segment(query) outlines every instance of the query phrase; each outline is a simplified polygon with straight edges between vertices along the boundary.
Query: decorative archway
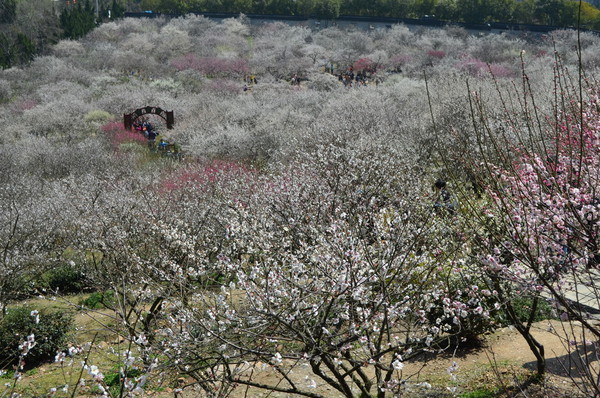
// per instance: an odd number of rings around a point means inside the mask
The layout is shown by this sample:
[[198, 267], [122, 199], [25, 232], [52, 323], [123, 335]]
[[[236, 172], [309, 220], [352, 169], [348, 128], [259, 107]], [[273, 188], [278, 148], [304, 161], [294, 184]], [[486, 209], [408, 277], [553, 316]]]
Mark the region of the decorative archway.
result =
[[151, 114], [152, 115], [156, 115], [164, 119], [166, 122], [167, 129], [172, 129], [174, 124], [174, 116], [173, 111], [167, 111], [157, 107], [146, 106], [142, 108], [137, 109], [129, 114], [124, 114], [124, 127], [130, 130], [133, 128], [133, 124], [135, 120], [142, 116]]

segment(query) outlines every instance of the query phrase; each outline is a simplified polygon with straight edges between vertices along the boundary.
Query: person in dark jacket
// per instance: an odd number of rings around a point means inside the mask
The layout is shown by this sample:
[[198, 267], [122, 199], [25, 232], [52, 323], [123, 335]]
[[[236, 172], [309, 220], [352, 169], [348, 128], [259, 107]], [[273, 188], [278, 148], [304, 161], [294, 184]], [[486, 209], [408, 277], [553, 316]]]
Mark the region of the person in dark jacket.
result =
[[155, 130], [148, 130], [147, 136], [148, 142], [148, 147], [152, 150], [156, 149], [155, 148], [155, 141], [158, 134], [157, 133]]
[[447, 189], [447, 185], [445, 180], [439, 179], [435, 181], [433, 188], [435, 193], [435, 197], [434, 210], [439, 213], [443, 208], [450, 214], [455, 214], [456, 210], [456, 207], [452, 200], [452, 196]]

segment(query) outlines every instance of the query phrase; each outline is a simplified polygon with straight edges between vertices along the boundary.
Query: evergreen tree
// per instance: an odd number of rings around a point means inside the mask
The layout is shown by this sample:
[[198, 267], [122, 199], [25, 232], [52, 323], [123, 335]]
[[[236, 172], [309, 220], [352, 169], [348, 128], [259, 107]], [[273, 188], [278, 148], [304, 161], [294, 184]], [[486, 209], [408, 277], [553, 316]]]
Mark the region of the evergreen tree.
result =
[[0, 3], [0, 23], [12, 23], [16, 16], [16, 0], [2, 0]]
[[270, 6], [270, 1], [266, 0], [252, 0], [252, 8], [254, 13], [257, 13], [264, 14], [268, 12], [269, 4]]
[[295, 15], [309, 16], [313, 14], [314, 12], [315, 4], [315, 0], [298, 0], [295, 4], [296, 8]]
[[536, 0], [536, 7], [535, 16], [538, 23], [556, 26], [565, 26], [572, 25], [574, 21], [574, 12], [564, 0]]
[[10, 39], [5, 33], [0, 33], [0, 68], [5, 69], [3, 68], [8, 68], [12, 66], [12, 62], [11, 47], [9, 43]]
[[436, 0], [416, 0], [414, 3], [414, 10], [416, 15], [414, 16], [419, 17], [421, 17], [425, 15], [433, 15], [435, 10], [436, 4]]
[[64, 31], [65, 37], [73, 39], [80, 38], [86, 34], [96, 26], [95, 19], [95, 13], [88, 0], [83, 8], [80, 2], [74, 7], [64, 9], [60, 16], [60, 22], [61, 26]]
[[120, 4], [117, 0], [113, 0], [110, 8], [111, 14], [111, 19], [116, 19], [121, 18], [123, 17], [126, 10], [124, 6]]
[[20, 64], [26, 63], [32, 61], [36, 53], [36, 47], [33, 41], [29, 37], [22, 33], [18, 33], [16, 37], [15, 44], [15, 49], [16, 61]]
[[461, 17], [465, 22], [470, 23], [483, 23], [487, 16], [487, 12], [486, 1], [482, 0], [458, 0], [458, 7], [460, 11]]
[[35, 43], [26, 35], [18, 31], [15, 35], [8, 35], [0, 32], [0, 68], [4, 69], [9, 68], [15, 65], [23, 64], [32, 61], [37, 51]]
[[337, 18], [340, 14], [341, 0], [318, 0], [315, 9], [315, 13], [317, 18], [328, 19], [333, 19]]
[[532, 23], [533, 21], [535, 10], [535, 0], [524, 0], [515, 4], [514, 17], [514, 21], [520, 23]]
[[437, 18], [442, 20], [453, 21], [458, 19], [459, 11], [460, 9], [456, 0], [439, 0], [436, 5], [435, 14]]

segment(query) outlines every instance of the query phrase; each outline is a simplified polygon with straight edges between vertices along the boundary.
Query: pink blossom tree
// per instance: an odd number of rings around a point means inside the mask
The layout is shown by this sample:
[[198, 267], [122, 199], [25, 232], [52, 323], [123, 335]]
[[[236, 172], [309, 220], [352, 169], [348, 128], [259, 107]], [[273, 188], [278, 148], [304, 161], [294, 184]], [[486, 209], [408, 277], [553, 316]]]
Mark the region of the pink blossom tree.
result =
[[[577, 384], [586, 394], [599, 392], [598, 373], [589, 363], [597, 359], [585, 349], [586, 345], [598, 343], [600, 333], [589, 316], [588, 309], [600, 307], [600, 292], [597, 287], [600, 258], [599, 244], [600, 218], [600, 127], [598, 123], [598, 90], [581, 80], [578, 88], [568, 79], [566, 70], [557, 62], [553, 113], [544, 114], [531, 94], [528, 76], [524, 74], [522, 96], [518, 108], [511, 108], [503, 101], [506, 118], [500, 123], [490, 118], [483, 103], [476, 94], [472, 97], [473, 121], [477, 136], [478, 158], [476, 169], [489, 196], [489, 202], [470, 202], [480, 209], [479, 233], [475, 233], [484, 245], [479, 252], [483, 271], [500, 294], [507, 312], [536, 355], [540, 375], [545, 371], [544, 347], [531, 336], [530, 329], [537, 303], [548, 299], [557, 307], [561, 319], [570, 323], [561, 335], [579, 361], [578, 366], [585, 382]], [[513, 299], [527, 294], [535, 298], [530, 318], [524, 322], [518, 322], [514, 316]], [[582, 325], [582, 333], [574, 333], [574, 324]]]

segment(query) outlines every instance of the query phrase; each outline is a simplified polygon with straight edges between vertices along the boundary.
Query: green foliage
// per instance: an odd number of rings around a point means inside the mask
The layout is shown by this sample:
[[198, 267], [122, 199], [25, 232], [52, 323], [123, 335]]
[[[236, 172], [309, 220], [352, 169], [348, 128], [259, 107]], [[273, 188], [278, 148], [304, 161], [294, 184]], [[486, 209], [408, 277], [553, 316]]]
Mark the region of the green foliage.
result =
[[[530, 296], [517, 296], [512, 299], [511, 303], [519, 320], [524, 323], [528, 322], [533, 306], [534, 298]], [[533, 322], [536, 322], [549, 319], [557, 319], [555, 312], [551, 305], [545, 300], [540, 298], [537, 304], [537, 307], [533, 318]], [[505, 316], [504, 314], [499, 314], [499, 322], [503, 325], [507, 325], [511, 323]]]
[[600, 10], [599, 10], [590, 4], [586, 2], [581, 2], [581, 24], [589, 28], [596, 30], [600, 29]]
[[12, 23], [16, 16], [16, 0], [2, 0], [0, 3], [0, 23]]
[[104, 292], [96, 292], [92, 293], [89, 297], [81, 301], [80, 304], [81, 305], [91, 309], [109, 308], [113, 306], [115, 301], [114, 294], [113, 290], [108, 290]]
[[15, 33], [17, 34], [8, 34], [0, 33], [0, 68], [8, 68], [15, 65], [27, 63], [31, 61], [36, 53], [36, 47], [34, 42], [27, 36], [20, 32]]
[[314, 11], [315, 16], [319, 18], [328, 19], [333, 19], [337, 18], [340, 14], [341, 0], [317, 0], [316, 5]]
[[[123, 390], [123, 386], [121, 380], [121, 367], [124, 367], [121, 363], [119, 367], [115, 366], [114, 369], [116, 371], [104, 375], [104, 380], [105, 384], [109, 387], [109, 391], [113, 397], [121, 396]], [[138, 377], [142, 375], [142, 371], [138, 369], [128, 368], [126, 372], [126, 378], [134, 378]]]
[[[106, 374], [104, 378], [105, 384], [111, 387], [119, 385], [121, 376], [120, 371], [121, 370], [117, 370], [116, 372]], [[141, 370], [137, 369], [129, 368], [126, 375], [128, 378], [132, 378], [140, 376], [142, 374]]]
[[119, 2], [117, 0], [113, 0], [110, 8], [111, 14], [110, 16], [112, 20], [113, 19], [121, 18], [124, 16], [124, 12], [126, 11], [125, 7]]
[[10, 67], [12, 63], [9, 48], [7, 44], [9, 40], [8, 36], [2, 33], [0, 33], [0, 68], [4, 69]]
[[[572, 26], [576, 24], [579, 5], [577, 1], [559, 0], [293, 0], [225, 0], [221, 1], [211, 0], [141, 0], [140, 5], [142, 9], [165, 13], [212, 12], [246, 13], [311, 16], [322, 19], [334, 19], [342, 15], [398, 17], [396, 18], [421, 18], [425, 15], [433, 15], [442, 20], [455, 20], [473, 23], [496, 22], [507, 22], [548, 24], [558, 26]], [[600, 15], [597, 9], [584, 1], [581, 13], [581, 20], [584, 27], [593, 28], [600, 25]]]
[[30, 62], [33, 58], [36, 52], [36, 48], [34, 43], [29, 37], [22, 33], [18, 33], [16, 39], [15, 45], [16, 49], [14, 50], [19, 54], [18, 59], [18, 63], [25, 63]]
[[33, 308], [26, 306], [11, 308], [0, 322], [0, 364], [6, 366], [17, 362], [20, 354], [19, 345], [31, 335], [35, 336], [35, 345], [29, 352], [25, 359], [27, 367], [32, 367], [54, 357], [58, 351], [64, 348], [69, 333], [73, 328], [73, 318], [68, 312], [57, 312], [49, 313], [42, 310], [39, 314], [39, 323], [36, 323], [36, 317], [31, 315]]
[[[50, 45], [57, 43], [62, 38], [78, 38], [83, 36], [98, 25], [101, 21], [96, 19], [96, 10], [89, 0], [82, 5], [83, 1], [73, 6], [67, 6], [63, 8], [59, 19], [54, 12], [56, 7], [63, 3], [53, 2], [43, 2], [42, 6], [30, 1], [0, 0], [0, 68], [5, 69], [13, 66], [25, 64], [33, 60], [34, 56], [48, 50]], [[126, 8], [119, 0], [105, 0], [99, 2], [103, 4], [99, 11], [100, 20], [112, 20], [123, 17]]]
[[470, 23], [479, 23], [483, 22], [486, 18], [487, 14], [487, 8], [483, 6], [485, 2], [484, 0], [458, 0], [458, 8], [461, 9], [461, 16], [464, 21]]
[[492, 398], [497, 396], [498, 392], [493, 390], [485, 389], [478, 389], [480, 390], [476, 390], [469, 392], [464, 393], [459, 396], [462, 398]]
[[120, 379], [120, 375], [117, 371], [116, 373], [109, 373], [104, 376], [104, 382], [105, 382], [107, 386], [114, 386], [118, 384]]

